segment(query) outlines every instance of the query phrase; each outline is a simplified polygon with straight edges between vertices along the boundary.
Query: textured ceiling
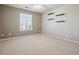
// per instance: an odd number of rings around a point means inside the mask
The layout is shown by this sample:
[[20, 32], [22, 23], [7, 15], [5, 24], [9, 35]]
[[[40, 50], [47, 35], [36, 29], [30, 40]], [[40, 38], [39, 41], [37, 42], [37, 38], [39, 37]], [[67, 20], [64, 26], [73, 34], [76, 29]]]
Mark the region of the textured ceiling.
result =
[[[63, 5], [62, 4], [39, 4], [39, 5], [42, 5], [44, 9], [43, 10], [36, 10], [36, 9], [32, 9], [33, 6], [37, 4], [6, 4], [6, 6], [15, 7], [15, 8], [20, 8], [20, 9], [29, 10], [29, 11], [37, 12], [37, 13], [43, 13], [43, 12], [49, 11], [50, 9], [54, 9], [57, 8]], [[38, 5], [38, 4], [37, 5]]]

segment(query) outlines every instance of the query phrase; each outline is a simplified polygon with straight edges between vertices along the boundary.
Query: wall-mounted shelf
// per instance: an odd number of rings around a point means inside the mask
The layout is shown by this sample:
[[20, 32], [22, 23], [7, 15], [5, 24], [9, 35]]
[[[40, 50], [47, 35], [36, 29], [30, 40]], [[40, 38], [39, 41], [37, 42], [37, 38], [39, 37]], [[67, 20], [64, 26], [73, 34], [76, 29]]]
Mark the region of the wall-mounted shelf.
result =
[[56, 15], [57, 16], [61, 16], [66, 14], [64, 13], [60, 14]]
[[47, 19], [50, 20], [54, 20], [54, 18], [49, 18], [51, 19]]
[[53, 13], [48, 13], [48, 15], [51, 15], [55, 13]]
[[60, 20], [62, 21], [56, 21], [56, 23], [67, 22], [64, 20]]

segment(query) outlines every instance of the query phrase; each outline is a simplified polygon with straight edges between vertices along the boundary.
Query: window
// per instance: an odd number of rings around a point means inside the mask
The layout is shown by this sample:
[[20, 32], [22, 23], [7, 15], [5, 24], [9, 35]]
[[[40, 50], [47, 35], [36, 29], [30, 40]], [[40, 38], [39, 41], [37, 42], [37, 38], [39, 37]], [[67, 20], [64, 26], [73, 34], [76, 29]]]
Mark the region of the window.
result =
[[23, 31], [28, 30], [26, 31], [31, 30], [32, 30], [32, 15], [21, 13], [20, 14], [20, 31]]

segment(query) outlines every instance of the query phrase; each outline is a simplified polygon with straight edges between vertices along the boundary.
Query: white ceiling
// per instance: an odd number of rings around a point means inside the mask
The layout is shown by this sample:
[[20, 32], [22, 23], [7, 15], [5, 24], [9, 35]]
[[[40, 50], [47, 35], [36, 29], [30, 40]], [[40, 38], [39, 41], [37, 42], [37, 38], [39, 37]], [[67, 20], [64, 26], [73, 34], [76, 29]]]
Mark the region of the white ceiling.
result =
[[[39, 13], [41, 13], [51, 10], [49, 9], [54, 9], [59, 7], [63, 5], [61, 4], [6, 4], [6, 6], [8, 6], [18, 8], [31, 11]], [[35, 5], [42, 5], [43, 7], [43, 9], [41, 10], [32, 9], [32, 7]], [[26, 9], [26, 7], [27, 7], [27, 8]]]

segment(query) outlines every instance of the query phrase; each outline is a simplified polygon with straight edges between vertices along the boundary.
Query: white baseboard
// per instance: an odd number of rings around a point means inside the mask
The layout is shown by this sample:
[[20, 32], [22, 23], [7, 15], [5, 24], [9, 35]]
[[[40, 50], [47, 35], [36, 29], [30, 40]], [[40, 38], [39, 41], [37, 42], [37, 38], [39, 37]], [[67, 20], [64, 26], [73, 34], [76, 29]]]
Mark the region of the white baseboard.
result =
[[0, 39], [0, 41], [4, 41], [14, 39], [19, 37], [10, 37], [12, 38], [8, 38]]
[[11, 39], [12, 38], [9, 38], [5, 39], [0, 39], [0, 41], [3, 41]]
[[[48, 34], [46, 33], [41, 33], [48, 36], [53, 37], [64, 40], [69, 41], [74, 43], [78, 43], [79, 45], [79, 42], [71, 39], [65, 38], [55, 35]], [[13, 38], [1, 39], [0, 40], [1, 41], [8, 40], [14, 38], [19, 38], [17, 37], [11, 37]]]
[[58, 38], [69, 41], [76, 43], [78, 43], [79, 45], [79, 42], [71, 39], [60, 37], [58, 37]]
[[[13, 39], [17, 39], [17, 38], [26, 36], [28, 35], [22, 35], [24, 36], [12, 37], [8, 38], [0, 39], [0, 41], [4, 41]], [[31, 35], [33, 35], [32, 33]]]
[[48, 34], [44, 33], [47, 35], [53, 37], [64, 40], [69, 41], [74, 43], [78, 43], [79, 45], [79, 42], [74, 40], [62, 37], [61, 37], [57, 35]]

